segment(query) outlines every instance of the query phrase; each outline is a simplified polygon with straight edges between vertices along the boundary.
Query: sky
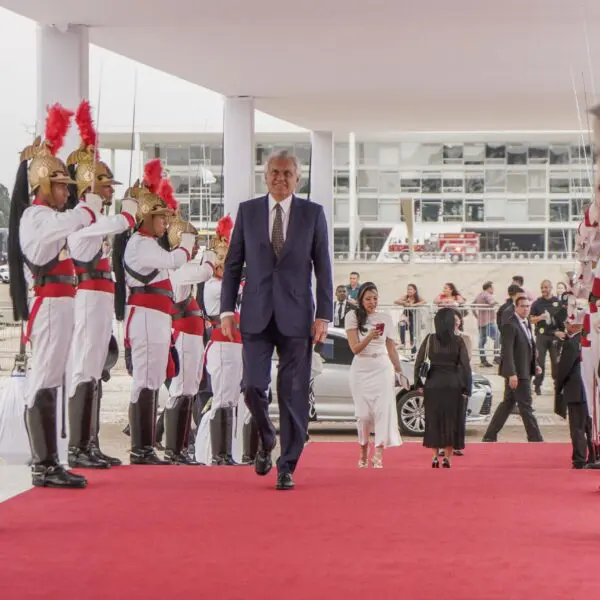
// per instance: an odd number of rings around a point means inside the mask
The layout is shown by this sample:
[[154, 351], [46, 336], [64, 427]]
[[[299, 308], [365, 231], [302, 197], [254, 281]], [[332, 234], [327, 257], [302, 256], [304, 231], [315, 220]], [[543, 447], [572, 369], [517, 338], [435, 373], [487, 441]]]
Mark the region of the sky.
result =
[[[100, 102], [101, 109], [98, 119], [98, 130], [103, 131], [131, 131], [135, 82], [137, 78], [136, 115], [136, 131], [164, 132], [223, 131], [222, 95], [97, 47], [90, 46], [90, 101], [93, 107], [98, 103], [98, 88], [102, 87]], [[0, 7], [0, 78], [2, 90], [0, 101], [0, 182], [12, 190], [20, 151], [31, 142], [35, 126], [36, 62], [36, 23]], [[268, 132], [304, 130], [286, 122], [257, 111], [255, 119], [255, 130]], [[123, 168], [129, 169], [129, 152], [118, 152], [116, 164], [116, 175]], [[103, 153], [103, 159], [109, 158]]]

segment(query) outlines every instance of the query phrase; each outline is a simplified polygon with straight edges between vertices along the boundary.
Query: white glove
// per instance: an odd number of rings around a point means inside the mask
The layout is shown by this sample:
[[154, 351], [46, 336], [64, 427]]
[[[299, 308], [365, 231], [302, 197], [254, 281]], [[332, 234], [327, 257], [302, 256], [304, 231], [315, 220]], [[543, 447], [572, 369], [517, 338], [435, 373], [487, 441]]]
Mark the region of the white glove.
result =
[[103, 207], [103, 199], [99, 195], [91, 193], [87, 193], [85, 197], [84, 205], [91, 209], [96, 215], [101, 214]]
[[209, 263], [210, 263], [214, 266], [216, 262], [216, 254], [214, 251], [210, 250], [205, 250], [203, 253], [202, 260], [202, 264]]
[[181, 241], [179, 247], [187, 251], [190, 256], [191, 256], [193, 248], [195, 244], [195, 239], [196, 239], [194, 235], [190, 233], [182, 233], [181, 237]]
[[121, 207], [121, 213], [125, 213], [130, 215], [135, 219], [137, 212], [138, 208], [138, 204], [136, 200], [130, 198], [126, 198], [122, 200]]

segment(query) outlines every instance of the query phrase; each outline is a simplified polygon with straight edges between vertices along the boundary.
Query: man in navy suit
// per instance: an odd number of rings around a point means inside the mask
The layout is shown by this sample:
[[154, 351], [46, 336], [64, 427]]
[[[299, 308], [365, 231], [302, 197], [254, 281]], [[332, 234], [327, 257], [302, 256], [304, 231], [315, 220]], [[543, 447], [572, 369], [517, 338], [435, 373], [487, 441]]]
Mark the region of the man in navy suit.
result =
[[[294, 194], [301, 172], [297, 158], [284, 150], [270, 156], [265, 167], [265, 178], [269, 194], [240, 204], [225, 264], [221, 296], [221, 326], [224, 334], [232, 339], [236, 324], [233, 315], [243, 267], [247, 268], [240, 319], [240, 328], [243, 342], [244, 386], [245, 399], [259, 430], [260, 446], [255, 463], [256, 474], [265, 475], [272, 469], [271, 453], [276, 444], [276, 431], [268, 415], [267, 391], [270, 385], [273, 350], [277, 350], [279, 361], [277, 392], [280, 414], [281, 455], [277, 462], [277, 489], [288, 490], [294, 487], [292, 476], [306, 441], [309, 413], [309, 386], [313, 343], [325, 342], [329, 323], [333, 317], [333, 287], [326, 217], [320, 204], [298, 198]], [[312, 285], [313, 269], [316, 280], [316, 313], [313, 300]]]

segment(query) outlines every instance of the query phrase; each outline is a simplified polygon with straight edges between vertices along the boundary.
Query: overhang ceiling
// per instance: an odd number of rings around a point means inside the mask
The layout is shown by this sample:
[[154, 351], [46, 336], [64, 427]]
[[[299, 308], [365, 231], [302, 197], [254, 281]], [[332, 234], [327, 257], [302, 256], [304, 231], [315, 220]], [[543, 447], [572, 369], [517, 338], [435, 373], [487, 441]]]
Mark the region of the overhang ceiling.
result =
[[356, 131], [457, 131], [511, 129], [579, 129], [575, 89], [582, 113], [586, 105], [600, 100], [600, 2], [589, 0], [453, 0], [303, 0], [287, 4], [272, 0], [172, 0], [159, 6], [147, 0], [105, 0], [96, 3], [77, 0], [0, 0], [0, 5], [44, 24], [89, 24], [92, 43], [226, 95], [255, 95], [257, 109], [313, 130]]

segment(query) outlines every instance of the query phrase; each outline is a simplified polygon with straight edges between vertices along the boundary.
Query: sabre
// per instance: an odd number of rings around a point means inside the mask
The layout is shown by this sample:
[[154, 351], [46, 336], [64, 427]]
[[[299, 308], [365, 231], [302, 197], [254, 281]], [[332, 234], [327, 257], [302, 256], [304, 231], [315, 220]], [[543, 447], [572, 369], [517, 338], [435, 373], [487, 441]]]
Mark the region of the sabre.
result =
[[92, 166], [92, 172], [94, 175], [92, 182], [91, 188], [91, 192], [94, 193], [96, 180], [95, 171], [100, 145], [100, 134], [99, 123], [100, 113], [101, 97], [102, 85], [103, 65], [103, 61], [100, 66], [99, 87], [98, 92], [98, 96], [96, 118], [96, 146], [94, 149], [93, 161]]
[[134, 88], [133, 101], [132, 122], [132, 126], [130, 148], [130, 155], [129, 178], [129, 189], [131, 188], [132, 182], [132, 178], [133, 158], [135, 142], [135, 132], [136, 114], [137, 84], [137, 80], [138, 72], [136, 67], [134, 75]]

